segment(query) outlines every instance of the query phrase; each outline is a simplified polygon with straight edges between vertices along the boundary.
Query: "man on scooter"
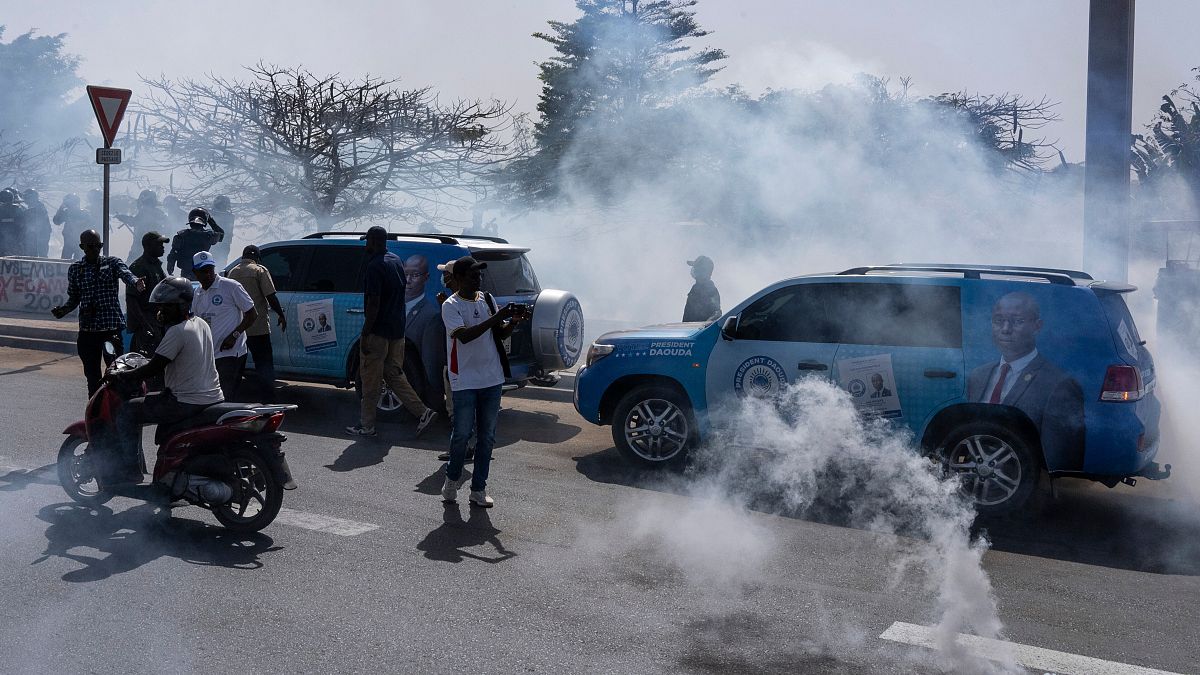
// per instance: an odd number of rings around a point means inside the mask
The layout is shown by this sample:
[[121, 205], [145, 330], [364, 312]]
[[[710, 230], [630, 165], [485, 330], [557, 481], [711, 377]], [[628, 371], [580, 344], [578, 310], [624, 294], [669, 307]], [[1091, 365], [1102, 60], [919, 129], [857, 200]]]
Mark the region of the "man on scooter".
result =
[[173, 424], [195, 415], [208, 406], [223, 402], [215, 361], [211, 331], [206, 322], [189, 314], [194, 294], [192, 282], [175, 276], [159, 282], [151, 293], [150, 300], [164, 333], [152, 358], [147, 364], [129, 371], [109, 375], [109, 380], [142, 381], [160, 374], [164, 376], [165, 390], [129, 400], [118, 413], [116, 424], [119, 440], [119, 466], [113, 468], [115, 475], [110, 481], [124, 483], [140, 483], [143, 477], [139, 445], [141, 426], [150, 423]]

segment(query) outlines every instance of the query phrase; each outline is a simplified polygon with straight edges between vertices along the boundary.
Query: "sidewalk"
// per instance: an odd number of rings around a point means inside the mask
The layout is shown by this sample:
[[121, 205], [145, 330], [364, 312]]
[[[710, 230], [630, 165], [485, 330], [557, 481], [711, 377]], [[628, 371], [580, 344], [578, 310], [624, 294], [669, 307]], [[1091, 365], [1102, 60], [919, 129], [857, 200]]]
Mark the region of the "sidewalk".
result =
[[0, 311], [0, 348], [15, 348], [74, 354], [76, 350], [77, 320], [74, 315], [58, 320], [48, 313], [40, 314], [6, 311]]

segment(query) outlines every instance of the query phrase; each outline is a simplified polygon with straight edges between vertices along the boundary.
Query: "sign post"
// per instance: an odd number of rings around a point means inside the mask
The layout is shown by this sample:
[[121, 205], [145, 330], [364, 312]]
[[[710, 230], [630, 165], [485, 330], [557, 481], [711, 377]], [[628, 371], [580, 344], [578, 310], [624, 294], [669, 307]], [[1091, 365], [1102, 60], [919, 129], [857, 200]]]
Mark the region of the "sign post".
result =
[[103, 165], [103, 213], [102, 217], [104, 254], [109, 255], [110, 217], [110, 166], [121, 162], [121, 149], [113, 149], [112, 144], [132, 94], [132, 90], [87, 85], [86, 90], [105, 142], [104, 148], [97, 149], [96, 162]]

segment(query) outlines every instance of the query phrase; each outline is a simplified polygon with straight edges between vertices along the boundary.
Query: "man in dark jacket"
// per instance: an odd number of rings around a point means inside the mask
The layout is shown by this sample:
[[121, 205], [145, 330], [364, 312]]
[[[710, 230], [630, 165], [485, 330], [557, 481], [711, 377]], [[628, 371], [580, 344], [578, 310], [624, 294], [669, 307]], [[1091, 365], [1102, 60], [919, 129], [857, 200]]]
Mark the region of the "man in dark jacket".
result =
[[20, 203], [16, 190], [11, 188], [0, 189], [0, 254], [5, 256], [20, 255], [24, 253], [25, 230], [25, 208]]
[[172, 274], [178, 265], [180, 275], [191, 280], [196, 281], [192, 265], [192, 261], [196, 253], [203, 251], [211, 251], [212, 247], [224, 238], [224, 231], [213, 217], [203, 208], [193, 208], [188, 215], [188, 227], [177, 232], [171, 243], [171, 250], [167, 259], [167, 273]]
[[132, 335], [132, 347], [136, 350], [154, 350], [162, 334], [162, 327], [156, 317], [156, 313], [150, 301], [151, 290], [166, 277], [161, 258], [164, 254], [167, 237], [152, 231], [143, 235], [141, 242], [143, 254], [129, 266], [132, 273], [146, 282], [143, 291], [137, 291], [135, 287], [126, 287], [126, 305], [128, 317], [128, 328]]
[[132, 259], [139, 254], [142, 238], [149, 232], [165, 229], [166, 223], [166, 216], [159, 206], [157, 195], [153, 190], [143, 190], [138, 196], [136, 213], [132, 216], [124, 215], [116, 215], [118, 219], [132, 230], [133, 238], [130, 251], [127, 259]]
[[706, 256], [701, 255], [697, 259], [687, 262], [692, 269], [691, 274], [695, 282], [688, 294], [682, 321], [687, 322], [701, 322], [712, 321], [718, 318], [721, 313], [719, 292], [711, 279], [714, 268], [714, 262]]

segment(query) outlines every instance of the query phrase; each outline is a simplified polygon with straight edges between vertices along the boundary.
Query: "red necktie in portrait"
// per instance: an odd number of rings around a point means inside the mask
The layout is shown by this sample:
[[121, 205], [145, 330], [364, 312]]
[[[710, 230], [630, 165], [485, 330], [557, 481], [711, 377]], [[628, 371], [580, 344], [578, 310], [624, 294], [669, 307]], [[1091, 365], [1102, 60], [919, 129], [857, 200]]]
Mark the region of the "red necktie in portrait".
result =
[[1002, 392], [1006, 381], [1007, 376], [1011, 370], [1011, 366], [1007, 363], [1003, 363], [1000, 368], [1000, 376], [992, 392], [988, 402], [991, 404], [1000, 404]]

